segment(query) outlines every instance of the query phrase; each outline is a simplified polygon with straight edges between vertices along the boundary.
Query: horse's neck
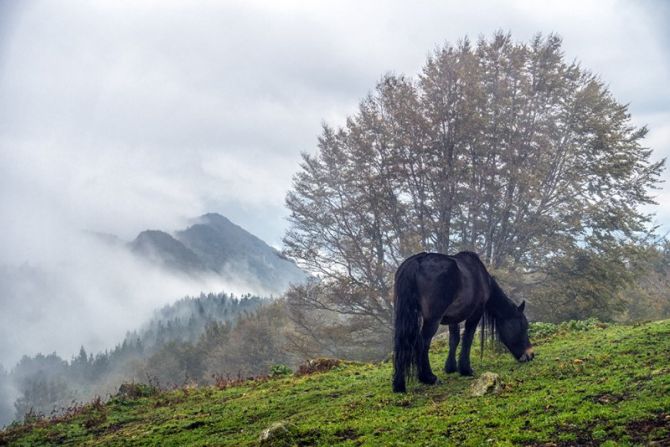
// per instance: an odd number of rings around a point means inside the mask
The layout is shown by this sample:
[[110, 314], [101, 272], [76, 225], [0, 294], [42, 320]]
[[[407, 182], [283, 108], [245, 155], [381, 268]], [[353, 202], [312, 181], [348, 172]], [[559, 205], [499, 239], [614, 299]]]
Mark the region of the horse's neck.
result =
[[486, 304], [486, 310], [497, 318], [506, 318], [511, 314], [516, 306], [512, 300], [506, 296], [497, 283], [492, 278], [492, 287], [490, 296]]

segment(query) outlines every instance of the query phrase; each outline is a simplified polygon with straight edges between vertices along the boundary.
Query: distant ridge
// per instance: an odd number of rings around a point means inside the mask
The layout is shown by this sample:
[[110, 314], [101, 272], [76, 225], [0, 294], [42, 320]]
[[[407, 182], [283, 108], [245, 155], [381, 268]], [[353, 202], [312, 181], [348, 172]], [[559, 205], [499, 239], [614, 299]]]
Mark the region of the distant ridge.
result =
[[282, 294], [290, 284], [304, 281], [307, 276], [297, 265], [259, 238], [217, 213], [207, 213], [195, 219], [187, 229], [176, 231], [173, 235], [160, 230], [144, 230], [128, 245], [132, 252], [166, 268], [192, 275], [208, 273], [259, 285], [263, 289], [273, 294]]
[[145, 230], [140, 233], [130, 245], [131, 250], [135, 253], [143, 256], [168, 268], [186, 272], [206, 271], [206, 267], [194, 252], [189, 249], [182, 243], [174, 238], [169, 234], [159, 230]]

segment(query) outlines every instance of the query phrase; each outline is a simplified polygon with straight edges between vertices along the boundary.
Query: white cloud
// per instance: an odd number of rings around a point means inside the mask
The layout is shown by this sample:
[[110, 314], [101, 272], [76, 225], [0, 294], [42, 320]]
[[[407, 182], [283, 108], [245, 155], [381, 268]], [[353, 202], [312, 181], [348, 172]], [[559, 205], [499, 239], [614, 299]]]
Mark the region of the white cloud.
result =
[[50, 254], [48, 261], [26, 264], [16, 267], [4, 265], [0, 267], [0, 337], [0, 362], [10, 367], [24, 354], [57, 352], [66, 357], [75, 353], [82, 344], [90, 351], [95, 352], [111, 348], [122, 340], [127, 331], [136, 329], [150, 317], [155, 309], [182, 296], [199, 294], [202, 290], [231, 292], [239, 295], [250, 291], [249, 286], [226, 281], [214, 276], [195, 279], [168, 273], [137, 258], [121, 247], [113, 248], [82, 234], [64, 233], [65, 240], [58, 241], [63, 251]]

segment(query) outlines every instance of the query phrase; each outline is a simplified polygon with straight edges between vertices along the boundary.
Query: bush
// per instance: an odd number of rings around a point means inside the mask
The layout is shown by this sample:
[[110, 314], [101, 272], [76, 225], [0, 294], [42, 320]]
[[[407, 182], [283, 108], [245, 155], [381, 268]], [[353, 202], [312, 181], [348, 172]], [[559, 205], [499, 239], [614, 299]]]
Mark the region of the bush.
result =
[[552, 323], [538, 322], [534, 322], [529, 325], [529, 337], [533, 339], [550, 337], [558, 332], [558, 325]]
[[540, 339], [552, 336], [558, 333], [573, 332], [579, 332], [591, 330], [597, 328], [602, 328], [607, 327], [607, 324], [600, 321], [596, 318], [590, 318], [583, 320], [569, 320], [558, 324], [542, 322], [534, 322], [529, 325], [529, 337], [532, 339]]
[[282, 364], [276, 364], [271, 367], [270, 374], [271, 377], [279, 377], [283, 376], [290, 375], [293, 373], [292, 369], [286, 365]]
[[117, 396], [122, 398], [135, 399], [142, 397], [147, 397], [152, 396], [158, 393], [158, 389], [153, 385], [134, 383], [123, 383], [120, 387]]
[[296, 375], [301, 376], [316, 373], [328, 371], [340, 365], [341, 363], [340, 359], [324, 358], [319, 358], [315, 359], [309, 360], [305, 363], [300, 365]]
[[599, 328], [606, 327], [606, 324], [601, 322], [596, 318], [592, 317], [584, 320], [571, 320], [561, 323], [559, 326], [561, 330], [577, 332], [590, 330], [595, 328]]

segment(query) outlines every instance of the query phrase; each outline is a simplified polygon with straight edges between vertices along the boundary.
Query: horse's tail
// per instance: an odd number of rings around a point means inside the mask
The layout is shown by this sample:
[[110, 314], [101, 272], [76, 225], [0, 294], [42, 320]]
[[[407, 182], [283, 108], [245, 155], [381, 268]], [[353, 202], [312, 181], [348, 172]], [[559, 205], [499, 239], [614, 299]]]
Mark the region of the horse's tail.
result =
[[395, 307], [394, 332], [394, 367], [393, 390], [399, 392], [405, 392], [405, 376], [412, 377], [414, 368], [417, 363], [417, 355], [421, 346], [422, 340], [420, 336], [421, 317], [418, 299], [418, 290], [416, 282], [416, 276], [419, 266], [418, 258], [424, 253], [409, 258], [400, 265], [395, 276], [395, 290], [394, 303]]

